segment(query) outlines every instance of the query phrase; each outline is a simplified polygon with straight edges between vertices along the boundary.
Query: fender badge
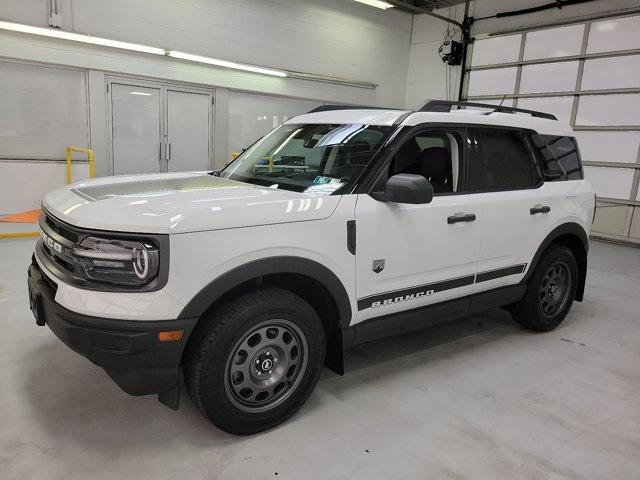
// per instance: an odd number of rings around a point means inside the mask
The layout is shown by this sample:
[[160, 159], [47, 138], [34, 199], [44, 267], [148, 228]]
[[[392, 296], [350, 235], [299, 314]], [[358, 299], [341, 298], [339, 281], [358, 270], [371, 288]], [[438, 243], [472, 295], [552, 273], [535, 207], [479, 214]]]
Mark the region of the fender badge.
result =
[[379, 260], [374, 260], [372, 266], [372, 270], [377, 274], [381, 273], [384, 270], [385, 266], [385, 260], [383, 259], [377, 259]]

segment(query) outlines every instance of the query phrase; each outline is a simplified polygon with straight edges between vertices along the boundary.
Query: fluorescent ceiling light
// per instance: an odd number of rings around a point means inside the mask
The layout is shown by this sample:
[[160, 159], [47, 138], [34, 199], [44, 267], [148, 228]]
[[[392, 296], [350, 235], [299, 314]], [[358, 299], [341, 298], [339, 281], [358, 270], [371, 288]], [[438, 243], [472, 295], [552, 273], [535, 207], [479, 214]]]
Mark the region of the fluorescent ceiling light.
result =
[[163, 49], [125, 42], [118, 41], [60, 30], [56, 29], [44, 28], [10, 22], [0, 21], [0, 29], [49, 37], [72, 41], [115, 48], [129, 50], [158, 55], [165, 55], [166, 51]]
[[[75, 33], [57, 29], [39, 27], [0, 20], [0, 30], [10, 31], [35, 35], [88, 44], [158, 55], [161, 55], [194, 62], [278, 77], [288, 77], [314, 81], [326, 82], [365, 88], [376, 88], [377, 84], [373, 83], [299, 72], [289, 72], [207, 57], [187, 53], [114, 40], [82, 34]], [[363, 3], [385, 9], [394, 6], [380, 0], [354, 0]]]
[[143, 96], [150, 96], [153, 94], [151, 93], [144, 92], [132, 91], [134, 92], [128, 92], [132, 95]]
[[371, 6], [381, 9], [386, 9], [391, 8], [395, 5], [393, 5], [384, 1], [378, 0], [354, 0], [357, 2]]
[[167, 55], [171, 57], [194, 62], [207, 64], [229, 68], [264, 74], [281, 77], [287, 77], [287, 72], [244, 64], [207, 57], [171, 50], [167, 52]]

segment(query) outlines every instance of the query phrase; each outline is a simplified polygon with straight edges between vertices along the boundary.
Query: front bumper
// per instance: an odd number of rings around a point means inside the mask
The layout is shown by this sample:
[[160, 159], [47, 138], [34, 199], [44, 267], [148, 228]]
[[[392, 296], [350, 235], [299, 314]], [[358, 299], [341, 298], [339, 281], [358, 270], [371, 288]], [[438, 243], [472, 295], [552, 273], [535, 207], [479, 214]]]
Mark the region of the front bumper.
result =
[[[179, 370], [183, 352], [188, 338], [197, 320], [196, 318], [175, 320], [147, 321], [105, 319], [78, 314], [63, 307], [55, 301], [56, 284], [43, 274], [38, 264], [34, 259], [28, 270], [29, 301], [38, 325], [48, 325], [52, 332], [71, 349], [87, 358], [105, 370], [119, 387], [131, 395], [161, 394], [174, 390], [178, 383]], [[182, 330], [184, 333], [179, 341], [160, 342], [159, 332]]]

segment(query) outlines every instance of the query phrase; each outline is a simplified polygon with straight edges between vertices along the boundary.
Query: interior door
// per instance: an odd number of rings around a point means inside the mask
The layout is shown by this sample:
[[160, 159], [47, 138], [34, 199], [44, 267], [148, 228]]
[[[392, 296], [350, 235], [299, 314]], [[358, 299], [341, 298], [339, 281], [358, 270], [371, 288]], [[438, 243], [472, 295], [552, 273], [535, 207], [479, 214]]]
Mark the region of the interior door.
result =
[[132, 85], [112, 83], [111, 88], [112, 142], [113, 174], [152, 173], [160, 172], [161, 115], [161, 89]]
[[210, 167], [210, 141], [212, 129], [210, 123], [211, 116], [212, 94], [167, 90], [167, 97], [167, 172], [206, 170]]
[[358, 195], [355, 214], [357, 235], [356, 246], [356, 291], [358, 307], [357, 322], [372, 318], [465, 296], [471, 291], [476, 271], [476, 262], [482, 238], [484, 217], [482, 206], [472, 201], [473, 196], [458, 192], [458, 183], [462, 134], [430, 130], [411, 135], [392, 155], [389, 167], [373, 189], [379, 190], [388, 176], [399, 173], [411, 173], [424, 175], [434, 186], [434, 198], [430, 203], [414, 205], [377, 201], [367, 194]]

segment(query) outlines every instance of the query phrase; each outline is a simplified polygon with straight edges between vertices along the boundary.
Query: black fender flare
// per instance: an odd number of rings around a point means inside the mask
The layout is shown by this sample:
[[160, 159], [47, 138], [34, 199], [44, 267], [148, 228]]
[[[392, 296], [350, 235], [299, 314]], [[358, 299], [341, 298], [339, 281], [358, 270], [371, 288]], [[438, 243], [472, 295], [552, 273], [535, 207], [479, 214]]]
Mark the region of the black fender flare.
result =
[[351, 322], [352, 314], [351, 304], [346, 289], [338, 277], [327, 267], [315, 261], [306, 258], [293, 256], [278, 256], [265, 258], [246, 263], [227, 272], [213, 280], [197, 293], [182, 310], [178, 318], [199, 318], [219, 299], [234, 288], [251, 281], [260, 279], [266, 275], [281, 274], [294, 274], [303, 275], [314, 280], [324, 287], [335, 303], [338, 315], [335, 340], [327, 343], [327, 354], [325, 358], [325, 365], [341, 376], [344, 372], [344, 351], [351, 341], [352, 330], [349, 326]]
[[552, 230], [541, 243], [532, 260], [528, 271], [523, 280], [523, 283], [526, 283], [537, 265], [546, 249], [553, 243], [561, 237], [565, 235], [571, 235], [578, 238], [585, 254], [577, 256], [578, 268], [580, 276], [577, 287], [575, 299], [579, 301], [583, 299], [586, 280], [587, 260], [587, 256], [589, 248], [589, 243], [588, 236], [584, 228], [580, 224], [573, 222], [568, 222], [560, 225]]
[[339, 278], [327, 267], [315, 261], [306, 258], [294, 256], [275, 256], [253, 261], [234, 268], [213, 280], [197, 293], [182, 310], [178, 318], [189, 318], [200, 317], [209, 307], [230, 290], [246, 282], [271, 274], [279, 274], [290, 273], [304, 275], [313, 279], [325, 287], [334, 300], [339, 313], [340, 326], [344, 328], [348, 327], [351, 321], [351, 304], [347, 292]]

